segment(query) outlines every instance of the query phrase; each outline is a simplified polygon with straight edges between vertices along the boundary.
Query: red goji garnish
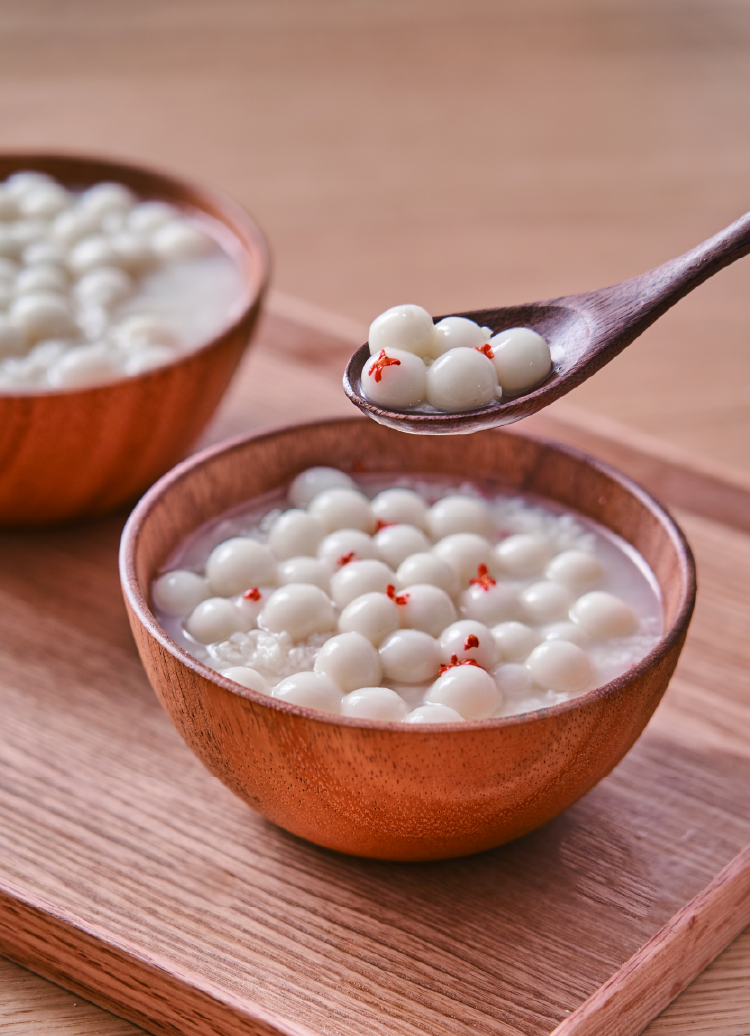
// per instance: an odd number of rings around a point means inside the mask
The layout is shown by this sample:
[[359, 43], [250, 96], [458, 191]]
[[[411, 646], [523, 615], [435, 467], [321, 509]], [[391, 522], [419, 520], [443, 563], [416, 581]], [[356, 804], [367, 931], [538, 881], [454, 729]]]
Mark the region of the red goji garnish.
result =
[[471, 665], [479, 667], [478, 663], [473, 659], [465, 659], [459, 660], [457, 654], [452, 654], [449, 664], [441, 666], [439, 670], [439, 675], [441, 675], [451, 668], [464, 665]]
[[464, 650], [468, 650], [472, 648], [479, 648], [479, 640], [477, 636], [471, 633], [467, 638], [464, 645]]
[[475, 347], [476, 351], [482, 353], [490, 359], [494, 359], [494, 354], [489, 343], [485, 343], [482, 347]]
[[382, 349], [379, 354], [376, 360], [370, 368], [368, 373], [372, 376], [374, 373], [374, 380], [379, 383], [382, 379], [382, 372], [385, 367], [392, 365], [400, 365], [401, 361], [395, 358], [388, 357], [384, 349]]
[[247, 600], [258, 602], [262, 596], [258, 587], [254, 587], [249, 589], [243, 593], [243, 598]]
[[409, 594], [397, 595], [396, 593], [394, 585], [388, 584], [386, 592], [388, 597], [398, 605], [404, 605], [408, 602]]
[[395, 523], [381, 519], [377, 519], [377, 529], [378, 533], [382, 528], [389, 527]]
[[478, 564], [477, 577], [470, 579], [470, 584], [479, 586], [486, 591], [496, 585], [496, 581], [489, 575], [487, 566], [484, 564]]
[[337, 560], [337, 566], [344, 566], [355, 560], [356, 556], [355, 552], [352, 551], [347, 553], [340, 556]]

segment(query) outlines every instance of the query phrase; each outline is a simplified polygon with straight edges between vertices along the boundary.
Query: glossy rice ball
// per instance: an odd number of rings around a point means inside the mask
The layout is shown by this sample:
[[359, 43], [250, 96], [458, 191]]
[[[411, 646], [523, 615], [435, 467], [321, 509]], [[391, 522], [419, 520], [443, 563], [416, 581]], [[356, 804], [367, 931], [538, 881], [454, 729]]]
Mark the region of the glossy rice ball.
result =
[[490, 509], [483, 500], [464, 494], [452, 494], [441, 499], [430, 508], [427, 517], [428, 530], [433, 539], [439, 540], [447, 536], [459, 533], [472, 533], [485, 537], [491, 533], [493, 524]]
[[540, 581], [533, 584], [522, 591], [520, 595], [520, 602], [526, 617], [529, 621], [537, 625], [553, 622], [566, 616], [572, 604], [572, 598], [567, 588], [561, 584], [549, 581]]
[[214, 593], [224, 596], [240, 593], [252, 587], [275, 585], [276, 581], [276, 561], [268, 547], [248, 537], [234, 537], [220, 544], [212, 551], [207, 560], [205, 571]]
[[132, 294], [133, 288], [133, 282], [127, 273], [120, 268], [103, 266], [95, 269], [84, 275], [75, 285], [73, 291], [76, 302], [81, 306], [97, 306], [108, 308], [115, 306]]
[[526, 624], [516, 621], [509, 621], [498, 624], [491, 629], [501, 659], [510, 662], [516, 662], [525, 659], [539, 642], [539, 635]]
[[364, 397], [382, 408], [404, 409], [418, 405], [425, 399], [427, 370], [423, 361], [412, 353], [392, 348], [384, 349], [370, 357], [363, 367], [361, 377], [361, 389]]
[[374, 539], [364, 532], [358, 529], [348, 529], [344, 528], [329, 534], [322, 540], [318, 548], [317, 555], [320, 560], [326, 564], [331, 571], [357, 560], [378, 559], [378, 553]]
[[533, 687], [533, 682], [530, 670], [527, 666], [512, 662], [506, 662], [499, 665], [492, 670], [492, 676], [499, 690], [504, 697], [512, 699], [530, 694]]
[[383, 673], [386, 678], [397, 683], [410, 684], [417, 684], [433, 679], [437, 676], [440, 665], [440, 645], [433, 637], [419, 630], [401, 629], [387, 636], [380, 646], [379, 652]]
[[385, 594], [389, 585], [394, 584], [395, 574], [389, 567], [382, 562], [377, 560], [366, 559], [359, 561], [354, 561], [344, 566], [331, 576], [331, 592], [334, 602], [342, 609], [357, 598], [367, 593], [377, 592]]
[[170, 223], [166, 223], [156, 229], [153, 234], [152, 245], [155, 253], [162, 259], [185, 259], [198, 258], [207, 254], [212, 250], [213, 244], [208, 234], [199, 226], [195, 223], [184, 219], [177, 219]]
[[436, 359], [426, 371], [426, 398], [431, 405], [442, 412], [462, 412], [488, 405], [498, 398], [499, 392], [497, 377], [493, 363], [488, 357], [474, 349], [453, 349]]
[[604, 575], [604, 567], [596, 556], [588, 552], [577, 550], [567, 550], [554, 557], [547, 567], [545, 574], [549, 580], [561, 583], [566, 586], [572, 591], [580, 593], [603, 579]]
[[243, 631], [257, 628], [259, 617], [272, 592], [270, 588], [261, 589], [255, 586], [241, 594], [235, 595], [231, 600], [244, 622]]
[[328, 594], [330, 590], [330, 569], [326, 564], [318, 559], [305, 555], [289, 558], [279, 563], [277, 571], [278, 575], [278, 582], [280, 586], [292, 583], [308, 583], [318, 586]]
[[291, 502], [295, 508], [306, 508], [318, 494], [330, 489], [339, 488], [347, 488], [356, 489], [355, 484], [349, 475], [337, 469], [328, 467], [313, 467], [299, 473], [291, 483], [288, 494]]
[[460, 585], [465, 587], [469, 584], [469, 580], [476, 576], [480, 565], [488, 566], [491, 559], [492, 553], [489, 541], [485, 537], [472, 533], [456, 533], [443, 538], [433, 547], [433, 553], [452, 568], [459, 580]]
[[107, 215], [113, 212], [128, 213], [137, 200], [134, 195], [124, 184], [113, 182], [101, 182], [89, 188], [82, 193], [78, 202], [79, 210], [100, 221]]
[[200, 603], [211, 596], [211, 590], [207, 580], [202, 576], [194, 572], [186, 570], [173, 570], [162, 575], [152, 585], [152, 596], [156, 607], [170, 615], [178, 616], [188, 614]]
[[485, 577], [465, 590], [460, 597], [460, 611], [463, 618], [476, 620], [486, 625], [491, 626], [514, 619], [520, 610], [517, 592], [506, 584], [500, 583], [491, 584]]
[[145, 233], [153, 231], [176, 218], [177, 210], [168, 203], [156, 201], [145, 201], [137, 204], [129, 213], [127, 223], [129, 229], [141, 233]]
[[638, 625], [638, 620], [632, 609], [623, 601], [614, 595], [603, 591], [592, 591], [577, 599], [570, 612], [571, 618], [577, 623], [592, 637], [603, 639], [629, 636], [636, 632]]
[[490, 348], [493, 354], [492, 362], [500, 384], [506, 393], [516, 393], [526, 391], [543, 381], [549, 374], [552, 368], [550, 349], [544, 338], [530, 328], [511, 328], [497, 334], [490, 341]]
[[325, 528], [322, 522], [302, 509], [292, 509], [279, 516], [274, 522], [269, 532], [268, 545], [278, 559], [283, 559], [305, 555], [314, 556], [325, 535]]
[[377, 523], [369, 501], [364, 495], [355, 489], [343, 488], [331, 488], [318, 493], [309, 504], [308, 512], [321, 521], [327, 533], [334, 532], [340, 529], [357, 529], [371, 534], [375, 531]]
[[93, 234], [79, 241], [72, 247], [67, 260], [69, 269], [76, 277], [80, 277], [100, 266], [116, 266], [118, 262], [118, 256], [108, 237], [98, 234]]
[[371, 355], [376, 356], [383, 350], [395, 349], [413, 354], [422, 359], [432, 354], [434, 327], [431, 315], [422, 307], [415, 305], [400, 305], [391, 308], [379, 315], [372, 323], [369, 330], [369, 347]]
[[311, 709], [334, 714], [341, 714], [342, 692], [331, 679], [323, 674], [311, 672], [300, 672], [284, 679], [273, 689], [272, 696], [276, 699], [291, 704]]
[[112, 339], [117, 347], [127, 351], [141, 350], [152, 346], [163, 345], [174, 347], [179, 345], [178, 337], [173, 329], [156, 315], [139, 314], [129, 317], [112, 329]]
[[566, 621], [568, 622], [559, 622], [551, 625], [542, 630], [543, 639], [547, 641], [556, 640], [565, 640], [575, 644], [582, 648], [587, 646], [590, 642], [590, 638], [586, 631], [581, 626], [574, 622]]
[[330, 677], [343, 692], [347, 693], [363, 687], [377, 685], [381, 677], [381, 667], [378, 651], [368, 639], [360, 633], [351, 631], [339, 634], [326, 641], [319, 649], [315, 657], [314, 671]]
[[374, 543], [380, 558], [394, 570], [410, 556], [414, 554], [428, 552], [431, 547], [430, 542], [422, 531], [415, 526], [406, 524], [394, 524], [382, 528], [375, 536]]
[[379, 721], [384, 722], [401, 722], [407, 714], [408, 708], [404, 700], [395, 691], [386, 687], [375, 686], [364, 687], [349, 694], [343, 699], [341, 707], [341, 715], [346, 717]]
[[206, 644], [225, 641], [235, 632], [245, 632], [245, 621], [234, 606], [232, 602], [222, 597], [215, 597], [204, 600], [195, 607], [186, 620], [185, 627], [188, 633], [199, 643]]
[[549, 562], [554, 552], [552, 545], [547, 537], [542, 535], [521, 533], [508, 536], [493, 548], [492, 572], [516, 578], [527, 578], [541, 573]]
[[304, 640], [316, 633], [325, 633], [335, 628], [336, 618], [332, 602], [328, 596], [320, 587], [311, 584], [291, 583], [278, 589], [271, 594], [259, 617], [259, 625], [271, 632], [278, 633], [287, 631], [294, 640]]
[[436, 724], [464, 722], [463, 717], [453, 709], [447, 706], [439, 704], [427, 704], [414, 709], [403, 722], [411, 724]]
[[354, 599], [343, 609], [339, 618], [338, 627], [341, 632], [357, 632], [366, 637], [375, 647], [379, 647], [383, 640], [400, 627], [399, 609], [394, 600], [383, 593], [371, 592], [362, 595]]
[[271, 688], [266, 679], [254, 669], [246, 666], [235, 666], [224, 670], [221, 675], [228, 679], [233, 681], [248, 689], [267, 695], [271, 695]]
[[396, 587], [400, 590], [409, 585], [417, 583], [426, 583], [442, 588], [452, 599], [458, 593], [459, 583], [456, 571], [445, 561], [432, 553], [423, 552], [411, 555], [400, 564], [396, 573]]
[[473, 620], [459, 620], [444, 629], [440, 637], [440, 656], [443, 664], [449, 664], [455, 655], [458, 661], [468, 659], [476, 661], [478, 665], [487, 670], [491, 669], [497, 660], [497, 648], [491, 631], [483, 624]]
[[401, 627], [420, 630], [434, 637], [439, 637], [444, 628], [456, 620], [456, 610], [449, 596], [439, 587], [429, 584], [415, 584], [404, 588], [397, 596], [397, 604]]
[[120, 375], [121, 371], [117, 360], [104, 345], [95, 345], [75, 347], [60, 355], [59, 359], [50, 365], [47, 372], [47, 381], [50, 386], [57, 389], [80, 389], [102, 384]]
[[37, 263], [27, 266], [19, 272], [14, 285], [14, 291], [17, 296], [25, 294], [33, 294], [49, 292], [56, 294], [65, 293], [67, 289], [67, 277], [59, 265], [51, 263]]
[[424, 530], [426, 526], [427, 505], [424, 499], [415, 491], [399, 488], [385, 490], [377, 494], [371, 503], [374, 514], [377, 520], [391, 524], [403, 524], [412, 525]]
[[444, 705], [457, 711], [464, 719], [479, 720], [490, 717], [502, 704], [502, 696], [492, 676], [481, 667], [468, 665], [458, 665], [450, 668], [441, 674], [425, 695], [425, 702]]
[[487, 334], [488, 329], [483, 328], [473, 321], [467, 318], [458, 316], [452, 316], [441, 319], [435, 326], [432, 356], [436, 358], [455, 348], [480, 348], [490, 341], [491, 333]]
[[50, 291], [41, 291], [19, 296], [11, 306], [9, 312], [10, 319], [23, 333], [29, 341], [36, 341], [42, 338], [63, 337], [74, 333], [76, 329], [70, 304], [66, 296]]
[[527, 662], [528, 667], [535, 683], [544, 688], [560, 692], [574, 693], [582, 691], [592, 682], [594, 674], [590, 661], [579, 646], [564, 640], [555, 640], [542, 643], [533, 650]]

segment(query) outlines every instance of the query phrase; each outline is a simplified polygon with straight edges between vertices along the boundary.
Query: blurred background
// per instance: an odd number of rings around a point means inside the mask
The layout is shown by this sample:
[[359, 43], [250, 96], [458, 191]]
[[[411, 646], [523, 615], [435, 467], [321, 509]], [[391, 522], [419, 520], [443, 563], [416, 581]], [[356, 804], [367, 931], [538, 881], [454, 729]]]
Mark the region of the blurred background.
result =
[[[438, 313], [526, 301], [602, 286], [641, 272], [693, 246], [750, 208], [750, 4], [741, 0], [134, 0], [3, 0], [0, 11], [0, 107], [5, 148], [41, 147], [104, 153], [163, 166], [226, 189], [251, 211], [269, 236], [275, 258], [275, 288], [366, 324], [384, 308], [408, 300]], [[750, 261], [722, 273], [678, 306], [570, 400], [713, 459], [747, 467], [750, 436]]]

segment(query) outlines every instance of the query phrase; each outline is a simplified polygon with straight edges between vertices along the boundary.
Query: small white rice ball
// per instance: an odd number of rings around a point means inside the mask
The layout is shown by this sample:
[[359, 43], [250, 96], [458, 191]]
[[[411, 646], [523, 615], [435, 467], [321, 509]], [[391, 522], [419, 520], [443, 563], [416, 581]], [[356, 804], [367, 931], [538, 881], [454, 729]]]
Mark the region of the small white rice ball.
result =
[[47, 182], [33, 187], [24, 193], [18, 200], [18, 213], [23, 217], [33, 219], [51, 220], [68, 207], [72, 201], [72, 197], [66, 189], [54, 182]]
[[381, 561], [372, 559], [366, 559], [359, 561], [354, 561], [340, 568], [331, 578], [331, 594], [338, 607], [343, 609], [354, 600], [364, 594], [373, 592], [386, 593], [388, 585], [395, 584], [395, 573]]
[[586, 631], [581, 626], [574, 622], [559, 622], [546, 627], [542, 631], [543, 640], [567, 640], [583, 648], [589, 644], [590, 638]]
[[539, 635], [526, 624], [516, 621], [509, 621], [498, 624], [491, 629], [498, 649], [499, 657], [503, 660], [511, 662], [523, 661], [539, 642]]
[[570, 642], [563, 639], [543, 642], [534, 649], [528, 659], [527, 664], [535, 683], [542, 687], [560, 692], [574, 693], [582, 691], [592, 682], [594, 674], [592, 666], [587, 656], [581, 648]]
[[26, 345], [25, 338], [18, 326], [14, 323], [4, 314], [0, 314], [0, 358], [8, 356], [15, 356], [24, 352]]
[[428, 552], [432, 546], [422, 530], [413, 525], [405, 524], [392, 524], [384, 527], [375, 535], [374, 542], [378, 556], [394, 570], [410, 556], [414, 554]]
[[317, 495], [327, 490], [337, 488], [348, 488], [356, 490], [356, 486], [351, 477], [342, 471], [329, 467], [318, 466], [307, 469], [299, 473], [291, 482], [288, 493], [290, 501], [295, 508], [306, 508]]
[[442, 538], [433, 548], [434, 554], [454, 570], [462, 586], [467, 586], [470, 579], [476, 576], [480, 565], [489, 566], [492, 554], [490, 543], [485, 537], [474, 533], [456, 533]]
[[291, 583], [308, 583], [318, 586], [328, 594], [330, 590], [330, 569], [326, 564], [318, 559], [305, 555], [288, 558], [279, 563], [277, 571], [279, 586]]
[[304, 640], [316, 633], [326, 633], [336, 627], [336, 617], [332, 602], [326, 593], [319, 587], [312, 584], [291, 583], [283, 586], [272, 593], [259, 616], [259, 625], [271, 632], [279, 633], [286, 631], [295, 640]]
[[65, 273], [59, 265], [48, 262], [39, 262], [27, 266], [19, 272], [14, 285], [14, 292], [19, 295], [42, 292], [65, 293], [67, 289], [67, 278]]
[[217, 595], [226, 596], [243, 592], [249, 588], [276, 584], [276, 561], [268, 547], [248, 537], [235, 537], [221, 543], [212, 551], [207, 560], [205, 572], [213, 590]]
[[374, 686], [379, 683], [381, 676], [381, 667], [378, 651], [367, 638], [358, 632], [350, 631], [335, 636], [326, 641], [319, 649], [315, 657], [314, 671], [328, 676], [346, 693], [368, 686]]
[[489, 344], [494, 357], [492, 361], [499, 382], [505, 392], [514, 393], [526, 391], [543, 381], [551, 371], [552, 365], [549, 346], [543, 337], [529, 328], [512, 328], [501, 332], [493, 337]]
[[149, 314], [136, 314], [124, 320], [112, 329], [111, 336], [117, 347], [127, 351], [134, 351], [149, 348], [153, 346], [166, 346], [174, 348], [179, 346], [179, 338], [174, 329], [162, 319], [157, 316]]
[[528, 620], [534, 624], [546, 624], [566, 616], [572, 604], [572, 598], [567, 588], [561, 584], [549, 581], [540, 581], [533, 584], [523, 590], [520, 595], [520, 601], [524, 612]]
[[399, 608], [394, 601], [384, 593], [370, 592], [355, 598], [343, 609], [339, 618], [338, 627], [341, 632], [357, 632], [366, 637], [377, 648], [387, 636], [400, 628]]
[[398, 596], [397, 603], [401, 626], [423, 631], [433, 637], [438, 637], [445, 627], [456, 621], [456, 610], [449, 596], [439, 587], [429, 584], [415, 584], [406, 587]]
[[100, 221], [108, 214], [114, 212], [127, 212], [132, 208], [136, 201], [134, 194], [123, 184], [112, 182], [100, 182], [83, 192], [78, 201], [78, 210], [96, 220]]
[[447, 723], [464, 722], [463, 717], [453, 709], [447, 706], [439, 704], [427, 704], [417, 708], [410, 713], [403, 722], [411, 724], [438, 724]]
[[401, 722], [407, 716], [408, 708], [404, 700], [393, 690], [386, 687], [375, 686], [361, 688], [349, 694], [343, 699], [341, 707], [341, 715], [347, 717], [358, 719], [365, 719], [386, 722]]
[[389, 347], [372, 356], [366, 361], [361, 374], [361, 387], [364, 397], [377, 405], [385, 408], [404, 409], [418, 405], [425, 399], [427, 370], [423, 361], [412, 353]]
[[111, 266], [117, 264], [117, 254], [109, 239], [102, 235], [91, 235], [80, 240], [72, 247], [67, 260], [69, 269], [76, 277], [80, 277], [100, 266]]
[[273, 523], [269, 532], [268, 545], [278, 559], [283, 559], [305, 555], [314, 556], [325, 535], [325, 527], [320, 520], [301, 509], [291, 509], [280, 515]]
[[93, 387], [110, 381], [122, 375], [117, 359], [107, 347], [100, 343], [72, 348], [65, 353], [48, 368], [47, 379], [50, 386], [59, 389], [72, 389]]
[[482, 353], [474, 349], [457, 348], [449, 351], [436, 359], [426, 372], [426, 400], [438, 410], [445, 412], [462, 412], [487, 405], [497, 398], [499, 393], [497, 376], [492, 361]]
[[427, 505], [424, 499], [415, 491], [399, 488], [391, 488], [377, 494], [371, 503], [374, 515], [378, 521], [391, 524], [403, 524], [412, 525], [424, 530], [426, 526]]
[[591, 553], [578, 550], [567, 550], [554, 557], [547, 567], [545, 573], [548, 579], [561, 583], [574, 592], [580, 592], [597, 583], [604, 577], [604, 570], [603, 566], [597, 557]]
[[450, 664], [454, 655], [459, 661], [467, 659], [473, 660], [481, 667], [488, 670], [496, 663], [498, 652], [493, 635], [489, 628], [483, 624], [474, 620], [459, 620], [444, 629], [440, 637], [440, 651], [441, 661], [445, 664]]
[[325, 536], [320, 543], [317, 552], [318, 558], [327, 565], [331, 571], [355, 560], [378, 559], [378, 553], [374, 540], [366, 533], [359, 529], [349, 529], [343, 528]]
[[66, 249], [70, 248], [80, 241], [96, 234], [99, 227], [96, 219], [89, 213], [81, 212], [78, 208], [64, 210], [55, 219], [50, 229], [49, 238], [52, 242]]
[[439, 677], [425, 695], [425, 702], [444, 705], [457, 711], [463, 718], [471, 720], [481, 720], [489, 717], [498, 709], [502, 702], [502, 697], [495, 681], [489, 673], [477, 666], [461, 665], [449, 668]]
[[185, 622], [185, 627], [190, 635], [199, 643], [208, 644], [227, 640], [234, 632], [246, 632], [246, 623], [232, 602], [222, 597], [206, 598], [195, 607]]
[[396, 587], [400, 590], [409, 585], [417, 583], [427, 583], [442, 588], [452, 599], [458, 593], [459, 583], [456, 571], [445, 561], [432, 553], [423, 552], [411, 555], [400, 564], [396, 573]]
[[309, 513], [321, 521], [327, 532], [332, 532], [342, 529], [357, 529], [369, 533], [374, 533], [377, 524], [369, 500], [359, 490], [347, 488], [331, 488], [318, 493], [309, 504]]
[[434, 326], [431, 315], [422, 307], [408, 304], [392, 307], [379, 315], [372, 323], [369, 330], [369, 346], [371, 355], [376, 356], [383, 350], [395, 349], [413, 354], [423, 359], [433, 354]]
[[197, 258], [209, 254], [215, 247], [213, 240], [206, 231], [195, 223], [183, 219], [179, 219], [162, 225], [153, 232], [152, 243], [154, 251], [160, 258], [169, 260]]
[[16, 324], [30, 341], [35, 341], [41, 338], [62, 337], [74, 333], [75, 323], [69, 301], [63, 294], [45, 291], [22, 295], [14, 301], [9, 311], [10, 320]]
[[246, 666], [234, 666], [224, 670], [221, 675], [228, 679], [233, 681], [248, 689], [254, 690], [259, 693], [270, 695], [272, 691], [267, 680], [259, 673], [256, 670]]
[[300, 672], [284, 679], [273, 689], [272, 696], [277, 699], [295, 705], [337, 715], [341, 713], [342, 694], [337, 685], [328, 677], [323, 674], [311, 672]]
[[431, 536], [436, 540], [458, 533], [472, 533], [486, 537], [492, 531], [492, 520], [489, 507], [483, 500], [464, 494], [451, 494], [436, 502], [429, 510], [427, 517], [427, 526]]
[[233, 604], [244, 621], [243, 632], [257, 627], [260, 614], [273, 591], [269, 588], [262, 589], [254, 587], [241, 594], [235, 595], [232, 599]]
[[524, 578], [540, 574], [549, 562], [554, 552], [552, 545], [547, 537], [542, 535], [520, 533], [509, 536], [494, 547], [493, 552], [492, 568], [494, 572], [518, 578]]
[[5, 183], [5, 189], [10, 196], [17, 199], [21, 198], [30, 191], [40, 186], [55, 185], [54, 179], [49, 175], [35, 170], [19, 170], [8, 177]]
[[519, 604], [517, 592], [507, 584], [499, 583], [490, 584], [486, 577], [470, 586], [461, 595], [459, 604], [461, 614], [464, 618], [473, 619], [490, 626], [515, 619], [519, 611]]
[[502, 695], [507, 698], [514, 699], [525, 696], [530, 694], [533, 688], [533, 682], [530, 670], [527, 666], [511, 662], [507, 662], [499, 665], [492, 670], [492, 676]]
[[123, 270], [116, 267], [100, 266], [86, 274], [74, 285], [73, 294], [76, 301], [80, 306], [97, 306], [109, 308], [121, 302], [133, 292], [133, 283], [130, 277]]
[[490, 340], [491, 335], [486, 334], [486, 330], [470, 319], [458, 316], [452, 316], [441, 319], [435, 326], [432, 356], [436, 358], [455, 348], [480, 348]]
[[126, 230], [123, 230], [111, 236], [111, 243], [117, 258], [117, 265], [132, 274], [137, 275], [143, 274], [154, 265], [156, 258], [150, 243], [146, 237]]
[[602, 591], [592, 591], [577, 599], [570, 612], [571, 618], [577, 623], [592, 637], [603, 639], [629, 636], [636, 632], [638, 625], [638, 619], [635, 613], [624, 601], [612, 594]]
[[379, 653], [384, 676], [397, 683], [416, 684], [433, 679], [437, 676], [440, 665], [440, 645], [432, 636], [419, 630], [401, 629], [389, 635], [380, 646]]
[[124, 371], [129, 376], [135, 376], [168, 365], [177, 359], [179, 355], [177, 351], [167, 346], [159, 346], [146, 347], [124, 358]]
[[127, 223], [129, 229], [138, 233], [152, 232], [165, 224], [173, 221], [178, 215], [177, 209], [168, 203], [157, 201], [146, 201], [137, 204], [128, 214]]
[[186, 570], [174, 570], [164, 574], [154, 581], [152, 588], [152, 595], [154, 602], [159, 609], [170, 615], [185, 615], [192, 611], [198, 604], [210, 597], [211, 590], [207, 580], [202, 576], [194, 572]]

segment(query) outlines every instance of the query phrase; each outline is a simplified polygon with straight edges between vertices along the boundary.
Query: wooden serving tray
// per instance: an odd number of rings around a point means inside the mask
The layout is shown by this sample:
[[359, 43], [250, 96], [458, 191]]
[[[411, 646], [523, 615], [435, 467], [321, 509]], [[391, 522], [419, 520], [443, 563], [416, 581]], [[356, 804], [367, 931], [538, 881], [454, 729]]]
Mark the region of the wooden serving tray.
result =
[[[566, 814], [514, 844], [470, 858], [432, 864], [395, 865], [343, 857], [301, 842], [251, 812], [203, 769], [176, 734], [147, 684], [130, 636], [119, 590], [116, 557], [123, 516], [45, 533], [7, 533], [0, 536], [0, 952], [155, 1033], [416, 1036], [520, 1036], [635, 1036], [750, 920], [750, 753], [750, 637], [750, 487], [731, 473], [705, 469], [682, 456], [559, 406], [525, 424], [614, 460], [681, 512], [682, 522], [698, 558], [699, 606], [676, 678], [644, 735], [616, 770]], [[351, 410], [337, 384], [342, 360], [352, 346], [346, 327], [323, 327], [277, 306], [211, 432], [212, 441], [254, 426]]]

